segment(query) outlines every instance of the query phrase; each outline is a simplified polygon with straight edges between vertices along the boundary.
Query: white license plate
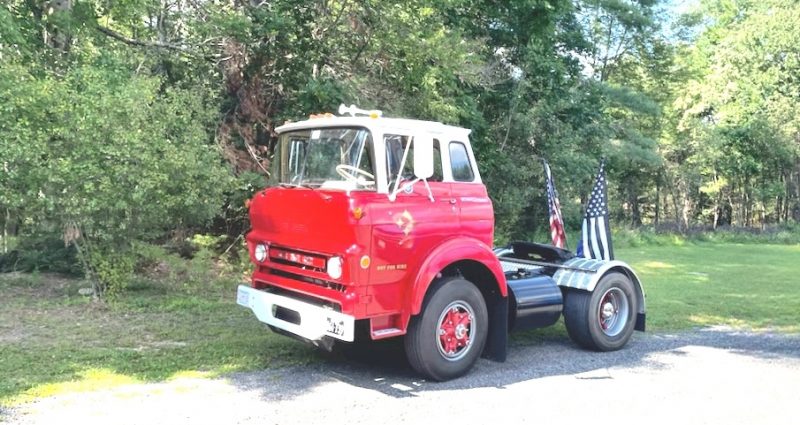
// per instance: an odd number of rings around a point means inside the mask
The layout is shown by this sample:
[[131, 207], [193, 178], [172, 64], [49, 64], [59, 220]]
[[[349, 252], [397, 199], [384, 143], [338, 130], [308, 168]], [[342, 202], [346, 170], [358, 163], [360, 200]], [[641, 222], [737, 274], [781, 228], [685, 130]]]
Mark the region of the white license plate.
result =
[[242, 306], [249, 307], [249, 293], [244, 291], [239, 290], [241, 291], [237, 291], [237, 304], [241, 305]]
[[344, 321], [336, 321], [335, 319], [328, 317], [327, 320], [327, 333], [339, 336], [343, 336], [345, 331], [344, 326]]

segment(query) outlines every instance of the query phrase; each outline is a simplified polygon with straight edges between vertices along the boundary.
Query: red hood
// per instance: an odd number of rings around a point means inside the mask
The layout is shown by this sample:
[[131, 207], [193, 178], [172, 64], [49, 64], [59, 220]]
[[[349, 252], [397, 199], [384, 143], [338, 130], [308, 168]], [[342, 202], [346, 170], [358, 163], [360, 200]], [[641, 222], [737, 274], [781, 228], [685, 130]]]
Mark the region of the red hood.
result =
[[283, 188], [275, 187], [259, 192], [250, 203], [250, 218], [252, 230], [248, 237], [251, 241], [262, 240], [288, 247], [328, 254], [340, 254], [356, 243], [359, 224], [353, 217], [350, 208], [352, 200], [345, 192], [303, 188]]

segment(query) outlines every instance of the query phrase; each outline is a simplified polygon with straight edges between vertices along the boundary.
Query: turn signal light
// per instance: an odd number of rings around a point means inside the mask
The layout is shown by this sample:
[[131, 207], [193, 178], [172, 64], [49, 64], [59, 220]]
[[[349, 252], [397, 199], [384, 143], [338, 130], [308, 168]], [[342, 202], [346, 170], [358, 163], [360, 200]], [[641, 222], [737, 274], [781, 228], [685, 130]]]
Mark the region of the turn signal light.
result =
[[351, 211], [353, 216], [356, 220], [360, 220], [363, 217], [364, 213], [362, 208], [361, 207], [357, 207]]

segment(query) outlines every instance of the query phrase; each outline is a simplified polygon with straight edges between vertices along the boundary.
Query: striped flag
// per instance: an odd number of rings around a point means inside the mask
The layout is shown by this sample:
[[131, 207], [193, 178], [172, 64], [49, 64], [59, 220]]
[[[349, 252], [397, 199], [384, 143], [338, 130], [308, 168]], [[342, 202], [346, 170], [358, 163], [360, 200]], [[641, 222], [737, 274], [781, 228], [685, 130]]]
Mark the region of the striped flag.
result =
[[596, 259], [611, 260], [614, 258], [609, 221], [609, 215], [607, 201], [607, 184], [605, 174], [605, 162], [601, 161], [600, 168], [598, 173], [587, 205], [582, 227], [581, 239], [578, 244], [577, 251], [577, 256]]
[[553, 245], [559, 248], [566, 248], [567, 243], [564, 229], [563, 218], [561, 212], [560, 203], [558, 199], [558, 194], [555, 188], [554, 182], [549, 165], [546, 160], [542, 160], [546, 176], [546, 186], [550, 219], [549, 220], [551, 232], [551, 237]]

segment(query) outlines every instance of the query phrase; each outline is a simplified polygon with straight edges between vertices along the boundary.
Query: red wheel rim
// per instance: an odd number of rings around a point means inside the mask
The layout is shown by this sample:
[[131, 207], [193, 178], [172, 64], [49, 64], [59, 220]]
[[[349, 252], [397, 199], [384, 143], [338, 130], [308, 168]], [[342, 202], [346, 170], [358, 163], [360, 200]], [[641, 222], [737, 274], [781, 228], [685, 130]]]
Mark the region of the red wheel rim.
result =
[[472, 345], [473, 336], [475, 331], [474, 312], [470, 305], [462, 301], [454, 301], [447, 306], [441, 314], [438, 323], [436, 336], [437, 342], [437, 346], [441, 355], [447, 360], [454, 361], [461, 359], [468, 352]]

